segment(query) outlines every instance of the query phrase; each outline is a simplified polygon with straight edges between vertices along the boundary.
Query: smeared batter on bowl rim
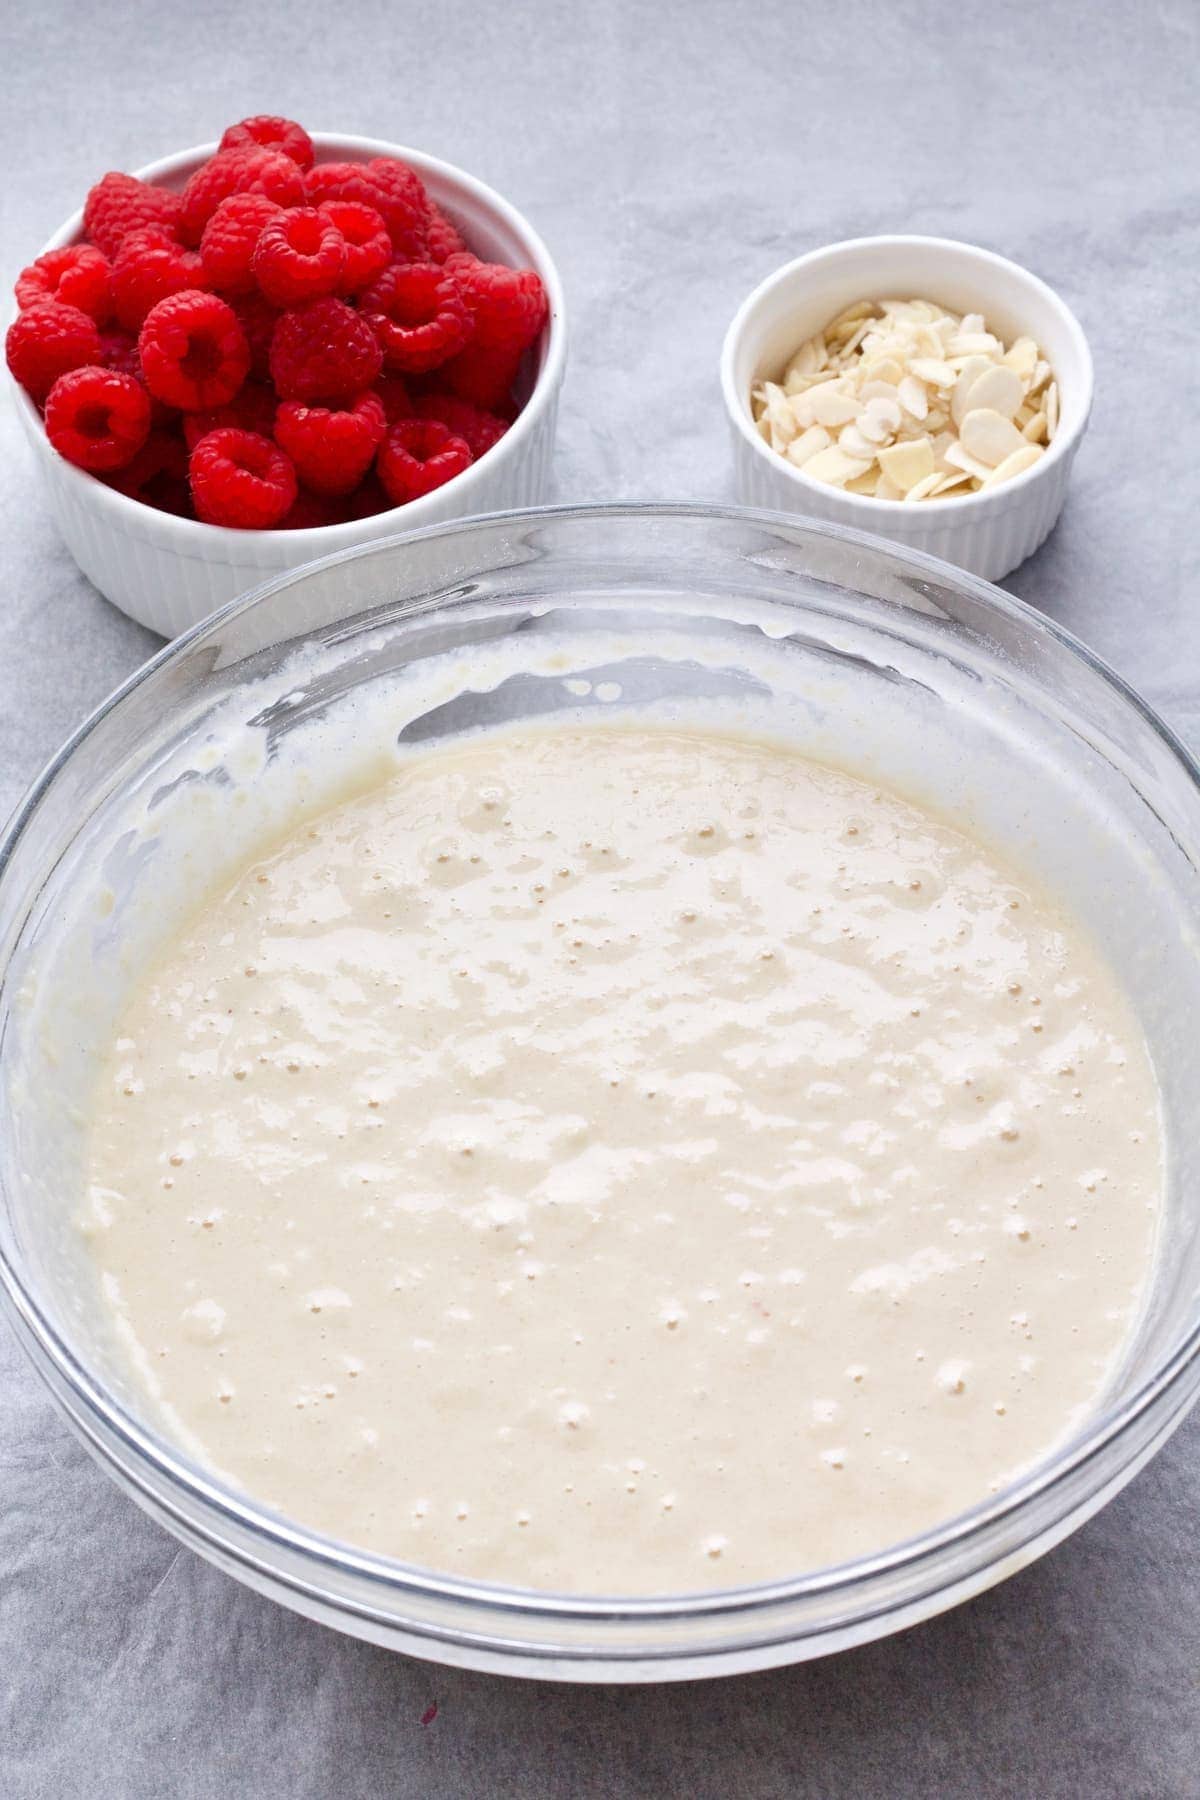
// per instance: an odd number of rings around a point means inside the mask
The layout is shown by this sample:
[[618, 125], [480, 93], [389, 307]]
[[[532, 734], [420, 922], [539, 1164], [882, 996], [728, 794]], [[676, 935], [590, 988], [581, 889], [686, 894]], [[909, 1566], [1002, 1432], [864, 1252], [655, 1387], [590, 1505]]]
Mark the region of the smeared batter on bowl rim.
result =
[[94, 1098], [84, 1219], [104, 1288], [173, 1432], [238, 1486], [306, 1525], [433, 1569], [572, 1592], [665, 1592], [770, 1579], [883, 1548], [982, 1500], [1052, 1448], [1097, 1402], [1128, 1338], [1150, 1271], [1162, 1176], [1156, 1087], [1134, 1015], [1097, 951], [1056, 903], [972, 837], [897, 795], [763, 741], [654, 726], [558, 726], [513, 730], [407, 756], [390, 777], [301, 824], [208, 900], [132, 995]]

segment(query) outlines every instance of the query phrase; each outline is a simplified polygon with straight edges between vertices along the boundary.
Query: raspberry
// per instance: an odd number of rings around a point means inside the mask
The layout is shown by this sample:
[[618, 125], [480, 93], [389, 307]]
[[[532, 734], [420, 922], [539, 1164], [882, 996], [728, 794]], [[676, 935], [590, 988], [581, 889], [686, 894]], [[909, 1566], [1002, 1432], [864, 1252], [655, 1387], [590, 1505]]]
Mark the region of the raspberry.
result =
[[324, 527], [340, 521], [339, 509], [327, 498], [301, 490], [292, 506], [278, 523], [279, 529], [308, 529]]
[[78, 244], [43, 254], [21, 273], [15, 285], [16, 299], [21, 310], [46, 301], [53, 301], [73, 306], [103, 324], [111, 314], [112, 304], [109, 262], [102, 252], [92, 245]]
[[114, 257], [128, 231], [154, 225], [172, 234], [176, 228], [180, 210], [180, 197], [121, 172], [109, 172], [88, 193], [83, 214], [83, 234], [110, 259]]
[[443, 265], [451, 255], [466, 252], [466, 245], [456, 227], [436, 205], [430, 202], [426, 235], [427, 242], [426, 253], [430, 261]]
[[314, 208], [297, 208], [282, 214], [263, 228], [252, 258], [252, 270], [259, 287], [268, 300], [282, 308], [327, 295], [338, 289], [344, 273], [347, 253], [344, 237], [333, 221]]
[[202, 438], [191, 452], [188, 470], [197, 517], [208, 523], [239, 528], [260, 529], [278, 525], [294, 503], [297, 493], [296, 476], [289, 458], [267, 438], [238, 429], [219, 429]]
[[288, 156], [303, 171], [311, 169], [314, 159], [314, 146], [308, 133], [297, 123], [282, 117], [270, 115], [256, 115], [227, 128], [220, 141], [219, 150], [259, 147], [268, 148]]
[[179, 234], [187, 244], [198, 245], [205, 226], [222, 201], [235, 194], [248, 193], [262, 194], [284, 208], [304, 204], [304, 176], [290, 157], [267, 149], [248, 148], [221, 151], [192, 174], [183, 191], [179, 219]]
[[447, 426], [434, 419], [409, 419], [400, 421], [391, 428], [378, 457], [377, 470], [385, 491], [394, 505], [402, 505], [434, 490], [465, 470], [472, 461], [470, 449], [463, 439], [453, 435]]
[[399, 420], [413, 415], [414, 407], [408, 386], [400, 376], [393, 374], [385, 374], [376, 381], [374, 390], [383, 404], [386, 420], [389, 427]]
[[278, 395], [284, 400], [323, 401], [344, 399], [371, 386], [382, 366], [382, 351], [369, 323], [345, 303], [329, 296], [281, 314], [271, 342], [270, 369]]
[[282, 216], [282, 209], [262, 194], [237, 194], [223, 200], [208, 220], [200, 238], [200, 256], [206, 279], [213, 288], [226, 295], [257, 292], [251, 261], [263, 228]]
[[244, 331], [231, 307], [217, 296], [196, 290], [185, 290], [162, 299], [148, 314], [138, 339], [145, 382], [154, 396], [183, 410], [200, 410], [227, 404], [239, 390], [250, 368], [250, 351]]
[[339, 410], [308, 406], [296, 401], [281, 402], [275, 420], [275, 440], [292, 460], [300, 480], [313, 491], [330, 496], [349, 493], [365, 476], [388, 429], [382, 401], [373, 392], [365, 392]]
[[246, 336], [251, 355], [251, 374], [262, 381], [270, 380], [270, 349], [279, 314], [257, 290], [235, 297], [230, 303]]
[[189, 451], [210, 431], [225, 428], [236, 428], [269, 438], [273, 435], [276, 410], [276, 398], [270, 387], [260, 382], [247, 380], [232, 401], [224, 406], [183, 415], [182, 422], [183, 435]]
[[45, 406], [45, 428], [51, 444], [67, 461], [92, 472], [110, 471], [127, 465], [146, 442], [151, 428], [150, 398], [139, 382], [131, 376], [96, 367], [81, 367], [61, 375], [50, 391]]
[[94, 320], [77, 308], [54, 302], [43, 302], [20, 312], [6, 334], [6, 358], [10, 371], [36, 402], [41, 402], [61, 375], [80, 366], [100, 364], [100, 333]]
[[139, 330], [151, 308], [170, 294], [197, 287], [204, 277], [200, 258], [157, 227], [145, 227], [127, 233], [114, 260], [112, 271], [113, 300], [119, 324], [130, 332]]
[[[114, 329], [102, 332], [100, 337], [101, 351], [100, 362], [104, 368], [133, 377], [145, 388], [145, 384], [136, 336]], [[168, 425], [176, 418], [175, 410], [149, 394], [152, 427]]]
[[541, 279], [533, 269], [514, 270], [502, 265], [483, 263], [468, 254], [451, 256], [446, 265], [470, 311], [475, 323], [474, 343], [484, 349], [522, 352], [537, 339], [548, 317], [548, 304]]
[[375, 473], [369, 473], [360, 486], [340, 501], [329, 503], [335, 511], [335, 522], [346, 522], [358, 520], [389, 510], [393, 505]]
[[435, 419], [446, 425], [454, 435], [467, 443], [473, 459], [477, 460], [496, 444], [509, 428], [507, 420], [448, 393], [432, 392], [421, 396], [415, 401], [415, 410], [419, 417]]
[[428, 200], [423, 184], [413, 170], [394, 159], [381, 158], [365, 164], [333, 163], [316, 165], [307, 175], [307, 191], [310, 205], [319, 205], [326, 200], [348, 200], [369, 205], [382, 215], [395, 252], [411, 257], [423, 256], [428, 218]]
[[522, 352], [506, 348], [495, 349], [480, 345], [473, 341], [438, 371], [439, 382], [458, 398], [490, 411], [506, 408], [510, 401], [512, 388], [520, 369]]
[[143, 447], [128, 465], [108, 478], [108, 485], [134, 499], [181, 516], [194, 516], [187, 478], [187, 451], [180, 436], [154, 428]]
[[382, 217], [374, 207], [353, 201], [329, 200], [321, 203], [317, 211], [330, 219], [341, 233], [347, 247], [347, 259], [338, 292], [346, 297], [359, 293], [380, 275], [392, 259], [392, 246]]
[[387, 366], [417, 374], [437, 367], [463, 347], [471, 336], [471, 319], [455, 280], [434, 263], [398, 263], [393, 263], [362, 296], [361, 307], [380, 341]]

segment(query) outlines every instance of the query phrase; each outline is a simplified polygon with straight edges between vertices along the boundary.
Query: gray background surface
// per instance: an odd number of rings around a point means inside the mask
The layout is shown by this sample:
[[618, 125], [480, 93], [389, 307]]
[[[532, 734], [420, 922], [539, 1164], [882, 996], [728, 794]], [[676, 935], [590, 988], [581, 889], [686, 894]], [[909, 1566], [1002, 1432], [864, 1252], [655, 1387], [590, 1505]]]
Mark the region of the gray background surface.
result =
[[[790, 255], [842, 236], [907, 229], [962, 236], [1016, 257], [1052, 282], [1080, 313], [1097, 358], [1098, 402], [1060, 529], [1006, 585], [1074, 629], [1127, 676], [1200, 749], [1200, 675], [1196, 511], [1200, 117], [1195, 90], [1200, 13], [1194, 1], [921, 4], [919, 0], [674, 7], [346, 0], [263, 6], [63, 0], [19, 8], [0, 8], [0, 251], [4, 287], [105, 167], [132, 168], [261, 109], [420, 146], [479, 173], [532, 215], [560, 260], [574, 323], [557, 474], [559, 499], [731, 497], [714, 367], [725, 322], [746, 290]], [[820, 1664], [718, 1683], [636, 1690], [560, 1688], [443, 1671], [349, 1641], [274, 1608], [183, 1551], [120, 1496], [69, 1437], [4, 1329], [0, 1329], [0, 1792], [9, 1800], [160, 1797], [659, 1796], [1200, 1796], [1200, 1416], [1107, 1511], [1040, 1564], [958, 1612], [894, 1639]], [[80, 717], [156, 645], [91, 591], [54, 535], [5, 391], [0, 416], [0, 815]]]

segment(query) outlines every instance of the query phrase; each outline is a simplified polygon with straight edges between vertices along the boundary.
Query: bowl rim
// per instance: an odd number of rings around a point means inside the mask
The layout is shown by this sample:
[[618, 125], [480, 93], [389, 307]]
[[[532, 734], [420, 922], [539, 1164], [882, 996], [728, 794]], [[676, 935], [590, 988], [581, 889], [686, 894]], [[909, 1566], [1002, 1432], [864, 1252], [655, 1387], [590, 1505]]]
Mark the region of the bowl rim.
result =
[[[726, 411], [735, 430], [772, 469], [791, 478], [802, 496], [819, 494], [827, 505], [832, 499], [852, 513], [861, 507], [862, 528], [886, 533], [894, 519], [928, 516], [931, 508], [940, 523], [1009, 511], [1019, 498], [1058, 463], [1070, 460], [1087, 427], [1094, 398], [1094, 365], [1088, 341], [1076, 314], [1050, 285], [1016, 261], [968, 241], [921, 234], [879, 234], [837, 241], [811, 250], [772, 271], [746, 296], [730, 321], [722, 346], [718, 372]], [[1071, 429], [1058, 431], [1040, 461], [994, 490], [956, 496], [952, 494], [916, 504], [855, 494], [815, 481], [765, 442], [755, 427], [747, 395], [740, 394], [733, 367], [754, 311], [773, 291], [792, 282], [796, 275], [843, 258], [848, 252], [883, 251], [895, 245], [927, 251], [935, 258], [946, 252], [976, 260], [986, 270], [1002, 269], [1051, 306], [1064, 326], [1079, 361], [1081, 407]]]
[[[361, 542], [364, 526], [378, 526], [380, 535], [396, 535], [410, 516], [415, 530], [423, 520], [431, 523], [432, 503], [451, 489], [462, 498], [465, 515], [481, 469], [489, 477], [501, 461], [521, 452], [557, 396], [565, 368], [567, 325], [562, 279], [545, 241], [523, 213], [488, 184], [457, 166], [428, 153], [380, 139], [343, 133], [311, 132], [316, 152], [346, 152], [364, 160], [377, 156], [394, 157], [409, 164], [423, 179], [431, 174], [463, 192], [504, 223], [518, 239], [545, 286], [550, 311], [544, 331], [545, 354], [528, 399], [503, 437], [459, 475], [429, 495], [361, 519], [295, 529], [240, 529], [181, 518], [132, 498], [62, 458], [49, 442], [41, 414], [23, 387], [7, 371], [28, 436], [54, 462], [80, 505], [106, 516], [114, 527], [140, 537], [149, 529], [174, 539], [175, 551], [207, 561], [242, 562], [248, 542], [289, 552], [294, 566], [299, 551], [304, 562]], [[132, 172], [138, 179], [154, 183], [189, 173], [219, 149], [215, 141], [168, 154]], [[72, 214], [37, 252], [38, 257], [75, 241], [82, 231], [83, 208]]]
[[[188, 1526], [203, 1547], [213, 1544], [214, 1516], [277, 1552], [375, 1584], [395, 1603], [407, 1595], [482, 1609], [496, 1620], [596, 1622], [601, 1630], [625, 1623], [675, 1623], [688, 1618], [768, 1617], [779, 1606], [843, 1594], [849, 1600], [884, 1577], [912, 1575], [945, 1552], [983, 1546], [990, 1532], [1028, 1513], [1036, 1501], [1068, 1481], [1173, 1392], [1200, 1357], [1200, 1309], [1185, 1336], [1118, 1405], [1096, 1412], [1067, 1442], [999, 1492], [929, 1530], [858, 1559], [739, 1587], [647, 1595], [567, 1594], [504, 1585], [442, 1573], [329, 1538], [232, 1489], [135, 1419], [67, 1346], [0, 1245], [0, 1294], [36, 1367], [71, 1420], [105, 1462], [139, 1493], [148, 1492], [141, 1466], [148, 1464], [166, 1484], [168, 1499], [157, 1498], [167, 1517], [178, 1521], [181, 1491], [203, 1515]], [[646, 518], [756, 525], [886, 555], [920, 579], [957, 588], [1012, 622], [1038, 628], [1097, 675], [1150, 727], [1199, 793], [1200, 765], [1177, 735], [1118, 673], [1063, 626], [988, 581], [921, 551], [845, 525], [769, 509], [691, 503], [613, 502], [506, 510], [443, 522], [348, 548], [276, 575], [218, 609], [147, 660], [79, 725], [32, 783], [0, 836], [0, 881], [49, 788], [102, 721], [156, 673], [280, 590], [319, 571], [411, 543], [557, 519], [612, 521]], [[719, 1663], [730, 1647], [696, 1650], [628, 1651], [604, 1642], [579, 1650], [557, 1648], [555, 1655], [569, 1663]], [[1020, 1565], [1022, 1548], [1042, 1535], [1031, 1522], [1027, 1534], [977, 1565], [996, 1578]], [[544, 1653], [527, 1642], [488, 1637], [484, 1644], [518, 1661], [536, 1661]], [[861, 1601], [844, 1625], [894, 1613], [903, 1603], [881, 1601], [864, 1612]], [[224, 1543], [223, 1551], [241, 1570], [262, 1568], [252, 1551]], [[405, 1627], [442, 1643], [463, 1641], [455, 1627]], [[38, 1361], [39, 1353], [90, 1418], [80, 1419]], [[293, 1570], [267, 1564], [288, 1593], [308, 1592]], [[135, 1460], [135, 1473], [107, 1449], [107, 1438], [119, 1440]], [[1183, 1395], [1159, 1431], [1164, 1436], [1182, 1416], [1191, 1397]], [[1077, 1502], [1061, 1514], [1067, 1531], [1088, 1512]], [[345, 1614], [363, 1614], [364, 1604], [341, 1596], [334, 1604]], [[957, 1582], [944, 1579], [922, 1592], [938, 1594]], [[800, 1628], [785, 1640], [796, 1643], [811, 1635]]]

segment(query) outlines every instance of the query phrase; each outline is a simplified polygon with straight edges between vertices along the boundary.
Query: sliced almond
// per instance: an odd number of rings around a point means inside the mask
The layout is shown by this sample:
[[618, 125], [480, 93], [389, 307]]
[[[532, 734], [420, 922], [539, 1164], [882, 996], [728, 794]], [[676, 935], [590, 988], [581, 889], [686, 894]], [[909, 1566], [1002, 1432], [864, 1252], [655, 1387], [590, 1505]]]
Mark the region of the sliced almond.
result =
[[802, 467], [812, 456], [829, 447], [831, 440], [829, 432], [820, 426], [815, 425], [806, 429], [787, 446], [786, 456], [796, 467]]
[[860, 422], [860, 428], [869, 439], [876, 442], [889, 438], [900, 428], [902, 417], [900, 405], [894, 397], [876, 395], [866, 399], [864, 414]]
[[1023, 386], [1016, 373], [1002, 364], [994, 364], [986, 369], [971, 386], [969, 397], [971, 410], [978, 408], [990, 409], [1011, 420], [1023, 401]]
[[1054, 434], [1059, 409], [1058, 392], [1049, 364], [1032, 337], [1020, 336], [1008, 348], [977, 311], [958, 315], [926, 298], [855, 302], [828, 325], [797, 345], [780, 380], [757, 382], [750, 397], [757, 429], [774, 451], [828, 485], [889, 500], [952, 497], [994, 484], [996, 473], [1031, 466]]
[[1023, 336], [1016, 339], [1003, 358], [1003, 363], [1014, 371], [1026, 386], [1031, 380], [1038, 361], [1038, 352], [1036, 342], [1030, 337]]
[[879, 467], [893, 485], [905, 495], [915, 485], [935, 473], [934, 451], [930, 441], [927, 437], [916, 441], [899, 444], [880, 450], [878, 454]]
[[947, 355], [951, 357], [969, 357], [978, 355], [990, 359], [1001, 352], [1003, 346], [992, 334], [981, 330], [970, 331], [962, 330], [950, 339], [946, 345]]
[[961, 446], [972, 456], [991, 467], [996, 467], [1004, 458], [1020, 448], [1024, 441], [1020, 432], [1011, 421], [992, 409], [972, 407], [963, 418], [959, 434]]
[[905, 496], [905, 500], [909, 502], [919, 501], [929, 496], [940, 479], [934, 472], [910, 488]]
[[964, 471], [960, 471], [942, 476], [929, 493], [928, 498], [937, 498], [950, 491], [974, 479], [970, 474]]
[[909, 365], [910, 373], [927, 384], [939, 388], [950, 388], [955, 384], [956, 372], [946, 361], [935, 357], [920, 357], [911, 361]]
[[811, 422], [830, 428], [837, 428], [856, 420], [861, 410], [861, 403], [852, 395], [844, 391], [839, 380], [810, 389], [803, 397]]
[[865, 473], [869, 465], [865, 460], [849, 457], [837, 446], [830, 446], [813, 457], [806, 463], [804, 471], [809, 477], [836, 487], [844, 487], [848, 482]]
[[944, 460], [948, 467], [946, 473], [951, 469], [964, 470], [982, 481], [986, 480], [992, 473], [992, 467], [970, 454], [960, 442], [956, 441], [945, 450]]
[[897, 392], [900, 403], [905, 412], [918, 421], [924, 420], [928, 412], [928, 398], [926, 389], [923, 383], [912, 375], [907, 375], [900, 381]]
[[984, 489], [990, 489], [1024, 472], [1035, 465], [1041, 458], [1045, 452], [1037, 445], [1023, 444], [1021, 448], [1007, 457], [993, 470], [989, 472], [983, 482]]
[[872, 463], [876, 453], [876, 445], [866, 434], [862, 428], [865, 423], [865, 413], [857, 424], [852, 423], [842, 428], [838, 436], [838, 445], [847, 456]]
[[968, 408], [968, 401], [971, 388], [976, 380], [993, 366], [988, 359], [978, 355], [972, 355], [965, 360], [957, 376], [950, 408], [951, 417], [955, 425], [959, 427]]

